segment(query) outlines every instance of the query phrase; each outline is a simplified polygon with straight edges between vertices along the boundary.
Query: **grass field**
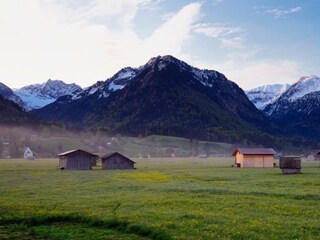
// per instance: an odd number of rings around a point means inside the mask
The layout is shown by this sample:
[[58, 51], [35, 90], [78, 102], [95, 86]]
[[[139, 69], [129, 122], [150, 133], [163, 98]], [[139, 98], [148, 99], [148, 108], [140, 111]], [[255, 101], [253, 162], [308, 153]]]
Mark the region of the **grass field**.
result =
[[320, 239], [320, 162], [303, 162], [303, 174], [282, 176], [279, 169], [241, 169], [231, 168], [232, 159], [215, 158], [203, 159], [188, 158], [184, 159], [171, 159], [137, 159], [136, 170], [118, 171], [107, 171], [96, 168], [91, 171], [62, 171], [57, 169], [58, 161], [54, 159], [38, 159], [34, 161], [20, 160], [0, 160], [0, 239], [153, 239]]

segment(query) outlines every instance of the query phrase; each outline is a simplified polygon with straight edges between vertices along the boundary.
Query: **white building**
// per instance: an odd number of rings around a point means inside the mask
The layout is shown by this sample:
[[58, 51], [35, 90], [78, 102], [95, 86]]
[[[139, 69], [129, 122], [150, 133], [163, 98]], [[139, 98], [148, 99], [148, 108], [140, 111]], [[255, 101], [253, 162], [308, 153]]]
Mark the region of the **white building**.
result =
[[32, 160], [36, 159], [35, 158], [32, 152], [29, 147], [27, 147], [24, 153], [24, 159]]

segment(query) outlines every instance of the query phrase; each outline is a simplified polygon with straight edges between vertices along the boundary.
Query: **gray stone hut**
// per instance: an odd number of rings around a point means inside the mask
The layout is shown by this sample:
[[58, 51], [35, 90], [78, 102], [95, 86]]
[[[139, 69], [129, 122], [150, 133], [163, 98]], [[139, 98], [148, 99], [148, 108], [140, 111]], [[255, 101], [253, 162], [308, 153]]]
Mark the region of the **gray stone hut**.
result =
[[99, 156], [80, 149], [75, 149], [77, 150], [72, 150], [62, 153], [58, 154], [59, 158], [59, 167], [60, 169], [73, 170], [89, 170], [93, 167], [91, 166], [96, 166], [96, 162], [99, 157]]
[[128, 158], [117, 152], [112, 152], [114, 153], [107, 154], [101, 157], [102, 161], [102, 168], [107, 170], [116, 169], [134, 169], [134, 164], [136, 163], [132, 160]]

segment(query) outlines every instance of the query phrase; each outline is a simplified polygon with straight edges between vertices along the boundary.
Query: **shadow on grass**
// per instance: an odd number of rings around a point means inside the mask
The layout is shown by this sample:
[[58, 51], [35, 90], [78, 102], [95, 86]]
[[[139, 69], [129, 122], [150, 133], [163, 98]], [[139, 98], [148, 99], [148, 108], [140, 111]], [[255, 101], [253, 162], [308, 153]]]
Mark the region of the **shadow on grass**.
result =
[[46, 225], [46, 226], [56, 224], [81, 224], [88, 227], [95, 228], [115, 230], [115, 231], [126, 234], [133, 234], [144, 238], [158, 240], [168, 240], [173, 239], [168, 234], [160, 230], [128, 222], [115, 219], [107, 220], [103, 220], [81, 215], [72, 214], [68, 215], [58, 215], [38, 216], [26, 217], [8, 216], [0, 217], [0, 226], [17, 225], [21, 225], [29, 227], [39, 226]]
[[275, 193], [261, 192], [255, 191], [249, 192], [243, 191], [245, 192], [220, 189], [213, 188], [207, 189], [200, 189], [178, 188], [173, 188], [175, 189], [166, 190], [166, 192], [173, 192], [177, 193], [178, 192], [190, 194], [205, 194], [222, 195], [226, 195], [247, 196], [259, 196], [272, 197], [289, 199], [300, 200], [320, 200], [320, 195], [318, 194], [301, 194], [279, 193]]

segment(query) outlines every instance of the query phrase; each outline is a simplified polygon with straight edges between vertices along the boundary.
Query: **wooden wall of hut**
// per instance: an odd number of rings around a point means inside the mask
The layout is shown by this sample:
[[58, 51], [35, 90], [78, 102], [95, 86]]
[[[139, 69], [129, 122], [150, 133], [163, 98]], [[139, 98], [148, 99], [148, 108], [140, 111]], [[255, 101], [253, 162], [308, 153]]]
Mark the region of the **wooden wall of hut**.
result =
[[74, 170], [86, 170], [91, 169], [91, 167], [96, 165], [96, 157], [94, 157], [91, 155], [85, 152], [81, 151], [77, 151], [67, 155], [59, 157], [59, 166], [61, 169]]
[[134, 169], [134, 162], [119, 154], [114, 154], [104, 159], [102, 159], [102, 168], [105, 169]]
[[294, 174], [301, 173], [301, 158], [299, 157], [280, 157], [279, 164], [283, 174]]

